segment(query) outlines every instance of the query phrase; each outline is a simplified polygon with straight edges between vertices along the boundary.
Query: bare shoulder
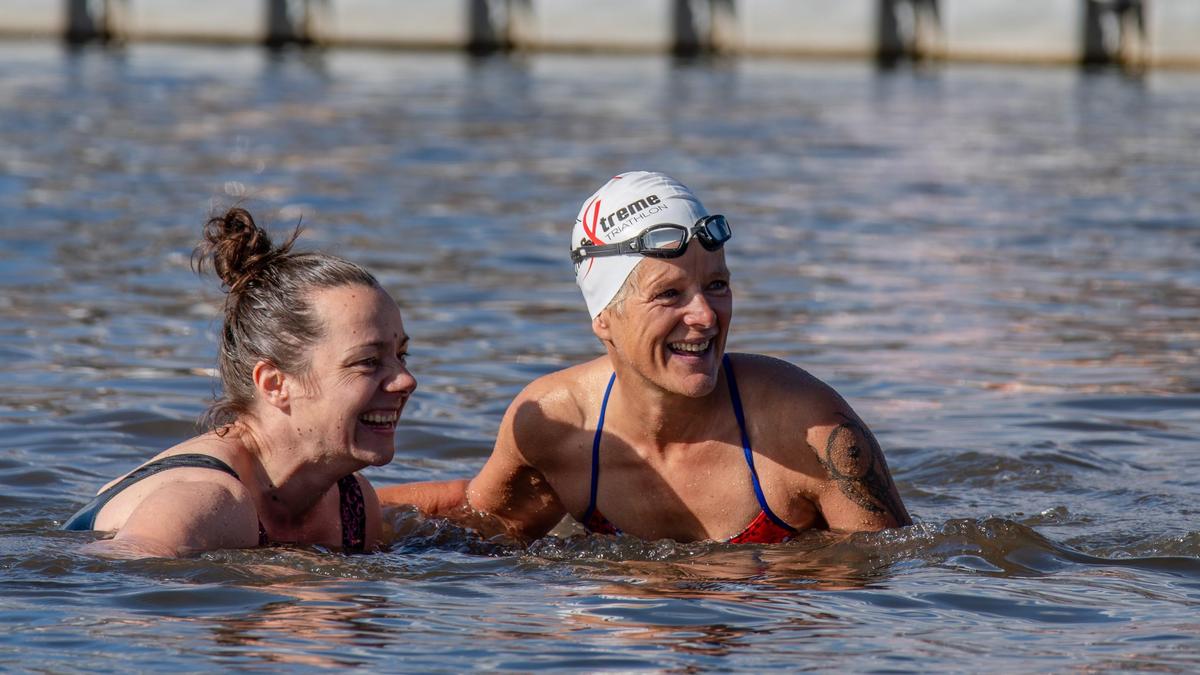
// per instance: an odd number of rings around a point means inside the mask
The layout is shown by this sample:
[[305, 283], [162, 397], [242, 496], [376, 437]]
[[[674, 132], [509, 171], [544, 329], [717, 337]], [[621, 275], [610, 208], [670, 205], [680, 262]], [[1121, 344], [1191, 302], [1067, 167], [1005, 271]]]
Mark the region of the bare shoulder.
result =
[[839, 413], [849, 412], [849, 405], [832, 387], [802, 368], [784, 360], [764, 355], [739, 353], [730, 355], [740, 395], [746, 404], [755, 404], [754, 409], [779, 407], [787, 410], [790, 420], [795, 423], [797, 413], [801, 413], [804, 421], [814, 424], [837, 419]]
[[[128, 472], [112, 480], [100, 488], [97, 493], [108, 489], [141, 467], [178, 455], [206, 455], [221, 461], [236, 471], [240, 458], [244, 453], [242, 446], [234, 439], [221, 436], [214, 432], [209, 432], [199, 436], [186, 440], [159, 453]], [[189, 467], [178, 467], [169, 472], [164, 472], [160, 482], [171, 480], [190, 480], [200, 477], [211, 479], [219, 483], [240, 484], [239, 480], [226, 473], [207, 468]]]
[[258, 517], [253, 501], [245, 490], [214, 481], [180, 481], [158, 486], [142, 496], [118, 528], [113, 542], [131, 552], [139, 550], [145, 555], [165, 556], [182, 556], [213, 549], [254, 547], [258, 542]]
[[514, 404], [521, 402], [535, 402], [551, 414], [568, 422], [579, 422], [584, 414], [584, 410], [592, 399], [598, 399], [603, 396], [603, 391], [613, 372], [606, 357], [601, 357], [587, 362], [549, 373], [534, 380], [522, 390], [514, 400]]
[[547, 374], [534, 380], [516, 396], [506, 412], [501, 431], [502, 435], [506, 432], [527, 461], [535, 465], [541, 451], [560, 447], [563, 441], [586, 426], [593, 410], [598, 407], [612, 372], [605, 356], [591, 361]]
[[818, 464], [823, 463], [822, 454], [827, 437], [833, 429], [849, 420], [859, 421], [849, 405], [833, 388], [800, 367], [777, 358], [752, 354], [730, 354], [736, 383], [748, 423], [751, 427], [751, 437], [758, 439], [760, 448], [765, 451], [774, 448], [786, 453], [802, 473], [817, 475], [823, 473]]
[[[211, 507], [215, 500], [226, 500], [239, 504], [253, 504], [251, 493], [239, 478], [224, 471], [204, 466], [176, 466], [149, 475], [123, 489], [112, 497], [97, 514], [94, 523], [95, 529], [109, 531], [121, 529], [150, 495], [158, 495], [158, 499], [176, 499], [179, 503], [200, 500], [195, 506], [200, 508]], [[222, 438], [213, 434], [205, 434], [163, 451], [138, 468], [176, 455], [202, 455], [218, 459], [236, 472], [248, 470], [242, 466], [243, 455], [235, 440]], [[102, 486], [100, 493], [108, 489], [129, 475], [132, 471]]]
[[911, 521], [895, 487], [882, 450], [874, 435], [845, 399], [827, 384], [795, 365], [766, 356], [739, 354], [731, 356], [738, 385], [752, 430], [751, 435], [765, 441], [760, 448], [777, 451], [776, 459], [793, 467], [797, 476], [804, 476], [800, 483], [818, 505], [831, 528], [850, 531], [871, 530], [907, 524]]
[[495, 528], [522, 539], [533, 539], [543, 535], [562, 519], [564, 508], [552, 481], [566, 469], [575, 468], [571, 450], [582, 447], [581, 437], [590, 408], [598, 403], [611, 371], [603, 358], [550, 373], [534, 380], [515, 397], [502, 419], [493, 451], [479, 473], [464, 489], [465, 501], [474, 510], [497, 520], [471, 524], [488, 531]]

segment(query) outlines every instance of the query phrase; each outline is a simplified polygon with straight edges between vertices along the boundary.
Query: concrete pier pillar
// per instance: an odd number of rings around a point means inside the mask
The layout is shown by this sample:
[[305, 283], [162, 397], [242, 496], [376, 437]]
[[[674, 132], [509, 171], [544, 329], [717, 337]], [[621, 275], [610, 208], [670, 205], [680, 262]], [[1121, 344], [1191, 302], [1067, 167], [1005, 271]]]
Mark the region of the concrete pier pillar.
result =
[[891, 66], [901, 61], [919, 61], [941, 55], [942, 30], [939, 0], [878, 0], [876, 16], [876, 60], [880, 65]]
[[468, 41], [466, 47], [469, 52], [476, 55], [484, 55], [496, 52], [506, 52], [522, 48], [527, 41], [532, 23], [532, 0], [467, 0]]
[[673, 34], [672, 51], [678, 56], [691, 56], [733, 52], [737, 47], [737, 21], [735, 0], [672, 0], [672, 30]]
[[327, 9], [328, 0], [266, 0], [265, 9], [266, 14], [264, 44], [270, 47], [280, 47], [291, 44], [300, 45], [311, 45], [317, 43], [318, 17], [322, 9]]
[[67, 42], [74, 44], [80, 44], [88, 42], [108, 42], [118, 38], [118, 24], [119, 9], [117, 5], [120, 0], [66, 0], [64, 37]]
[[1084, 65], [1120, 65], [1130, 67], [1141, 67], [1145, 65], [1149, 51], [1146, 27], [1146, 2], [1142, 0], [1083, 0], [1082, 23], [1082, 51], [1081, 60]]
[[493, 7], [493, 3], [488, 0], [468, 0], [468, 35], [467, 50], [473, 54], [481, 55], [503, 50], [505, 46], [502, 41], [501, 32], [496, 24], [496, 13]]

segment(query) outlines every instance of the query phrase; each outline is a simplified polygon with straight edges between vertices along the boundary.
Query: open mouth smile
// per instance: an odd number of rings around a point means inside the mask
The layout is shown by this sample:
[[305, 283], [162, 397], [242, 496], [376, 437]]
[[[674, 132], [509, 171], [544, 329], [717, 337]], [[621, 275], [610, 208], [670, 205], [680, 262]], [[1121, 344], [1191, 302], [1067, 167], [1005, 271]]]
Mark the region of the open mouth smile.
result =
[[382, 431], [389, 431], [394, 430], [400, 416], [400, 410], [377, 410], [364, 413], [358, 417], [359, 422], [371, 429]]
[[712, 339], [707, 339], [697, 342], [688, 342], [684, 341], [668, 343], [670, 350], [674, 353], [686, 356], [700, 356], [705, 354], [710, 350], [712, 343]]

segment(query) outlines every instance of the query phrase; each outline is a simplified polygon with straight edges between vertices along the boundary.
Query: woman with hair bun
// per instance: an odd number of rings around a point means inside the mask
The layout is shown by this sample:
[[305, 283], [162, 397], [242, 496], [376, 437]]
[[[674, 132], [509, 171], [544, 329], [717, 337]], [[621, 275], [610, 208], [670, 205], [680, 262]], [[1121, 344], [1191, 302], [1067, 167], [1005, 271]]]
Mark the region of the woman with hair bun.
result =
[[369, 482], [355, 473], [368, 466], [382, 466], [393, 459], [396, 422], [417, 384], [406, 364], [407, 338], [396, 303], [370, 273], [354, 263], [322, 253], [292, 251], [299, 229], [283, 245], [275, 246], [246, 210], [236, 207], [208, 221], [192, 261], [199, 272], [211, 264], [226, 292], [218, 362], [223, 392], [204, 417], [208, 432], [168, 449], [125, 476], [104, 486], [93, 500], [67, 521], [63, 529], [113, 531], [115, 536], [89, 544], [86, 549], [102, 555], [176, 557], [208, 550], [280, 544], [317, 545], [349, 553], [376, 549], [383, 537], [378, 499]]

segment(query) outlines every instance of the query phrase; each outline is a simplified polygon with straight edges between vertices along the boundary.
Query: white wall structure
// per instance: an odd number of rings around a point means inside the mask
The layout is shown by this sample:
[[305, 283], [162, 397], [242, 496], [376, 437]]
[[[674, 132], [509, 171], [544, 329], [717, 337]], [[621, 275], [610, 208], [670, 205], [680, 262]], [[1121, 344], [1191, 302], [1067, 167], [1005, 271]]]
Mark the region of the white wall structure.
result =
[[1034, 2], [1003, 0], [944, 0], [942, 4], [943, 33], [947, 58], [978, 59], [982, 60], [1070, 62], [1080, 59], [1081, 0], [1038, 0]]
[[586, 0], [533, 0], [528, 46], [533, 48], [631, 51], [666, 51], [672, 47], [671, 2], [664, 0], [605, 0], [601, 2], [590, 2]]
[[[482, 2], [495, 22], [493, 35], [501, 49], [666, 52], [677, 46], [677, 0], [321, 0], [319, 0], [287, 0], [290, 8], [310, 8], [305, 34], [318, 43], [409, 48], [462, 48], [479, 45], [478, 19]], [[714, 51], [751, 55], [842, 56], [869, 58], [878, 53], [879, 0], [688, 0], [702, 41], [712, 35]], [[1079, 62], [1084, 48], [1084, 0], [939, 0], [941, 25], [928, 55], [957, 60], [981, 60], [1019, 62]], [[87, 0], [88, 7], [112, 7], [108, 28], [120, 40], [195, 40], [261, 42], [268, 38], [267, 0]], [[1200, 67], [1200, 0], [1146, 0], [1146, 39], [1138, 52], [1148, 65]], [[0, 36], [15, 38], [64, 36], [69, 0], [0, 0]]]
[[469, 40], [467, 3], [460, 0], [326, 0], [329, 8], [324, 12], [326, 20], [319, 22], [315, 29], [316, 39], [337, 44], [348, 43], [361, 43], [386, 46], [421, 47], [456, 47], [465, 44]]
[[65, 3], [53, 0], [0, 0], [0, 30], [5, 35], [16, 37], [39, 37], [61, 33], [66, 22], [66, 8]]
[[1147, 26], [1152, 65], [1200, 65], [1200, 0], [1155, 0], [1147, 9]]
[[152, 39], [157, 40], [209, 40], [239, 42], [261, 41], [266, 32], [266, 11], [263, 3], [240, 0], [206, 0], [202, 2], [165, 2], [153, 0], [124, 0], [124, 19], [121, 25], [116, 27], [123, 37], [130, 40]]
[[745, 0], [737, 5], [737, 16], [742, 50], [747, 53], [767, 53], [809, 55], [837, 55], [860, 56], [873, 54], [875, 49], [875, 22], [876, 0], [842, 0], [835, 2], [824, 0]]

